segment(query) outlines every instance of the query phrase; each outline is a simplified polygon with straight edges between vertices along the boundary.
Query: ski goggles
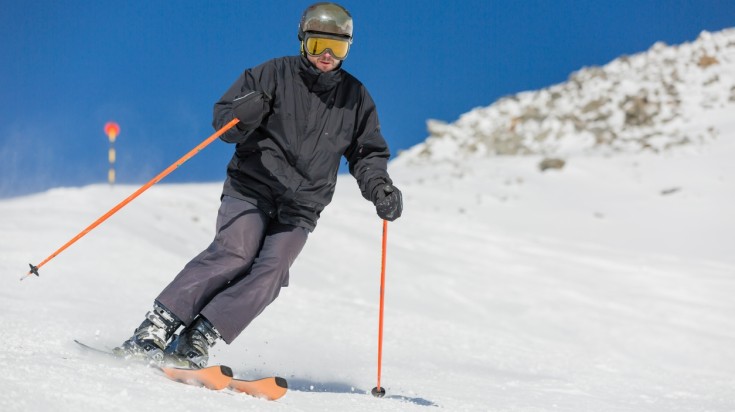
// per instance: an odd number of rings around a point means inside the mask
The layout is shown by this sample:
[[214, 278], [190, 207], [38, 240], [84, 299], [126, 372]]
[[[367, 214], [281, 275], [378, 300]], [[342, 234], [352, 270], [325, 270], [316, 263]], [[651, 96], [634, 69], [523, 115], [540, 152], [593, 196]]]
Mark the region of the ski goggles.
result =
[[304, 40], [304, 49], [306, 53], [312, 56], [319, 56], [328, 51], [335, 58], [339, 60], [344, 60], [348, 54], [351, 41], [349, 38], [319, 34], [307, 33]]

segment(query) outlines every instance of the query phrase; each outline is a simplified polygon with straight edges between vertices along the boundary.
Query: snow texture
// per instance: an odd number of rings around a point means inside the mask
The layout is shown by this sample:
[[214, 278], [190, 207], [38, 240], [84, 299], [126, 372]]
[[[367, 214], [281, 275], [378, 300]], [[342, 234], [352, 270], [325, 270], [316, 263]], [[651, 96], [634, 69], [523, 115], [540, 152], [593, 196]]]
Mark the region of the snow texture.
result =
[[[270, 402], [227, 391], [216, 392], [171, 382], [154, 370], [85, 353], [72, 342], [75, 338], [99, 347], [113, 347], [131, 335], [158, 293], [190, 259], [212, 239], [221, 183], [155, 186], [42, 268], [40, 276], [19, 281], [29, 262], [37, 263], [137, 188], [131, 186], [66, 188], [0, 201], [0, 386], [0, 411], [356, 411], [735, 411], [735, 220], [732, 210], [735, 198], [735, 106], [729, 90], [685, 81], [689, 69], [702, 79], [713, 69], [721, 82], [732, 80], [731, 56], [733, 31], [704, 36], [720, 46], [706, 52], [720, 63], [697, 69], [678, 59], [685, 48], [694, 56], [699, 43], [671, 48], [656, 44], [649, 54], [613, 62], [603, 69], [620, 81], [618, 87], [636, 93], [649, 87], [631, 68], [656, 57], [662, 73], [678, 68], [680, 105], [652, 114], [650, 131], [660, 137], [665, 150], [587, 150], [585, 132], [558, 139], [572, 149], [564, 167], [543, 172], [537, 168], [547, 149], [532, 150], [525, 156], [471, 156], [453, 139], [435, 137], [391, 163], [391, 175], [404, 194], [405, 216], [389, 225], [385, 326], [382, 381], [388, 396], [379, 400], [368, 394], [376, 382], [377, 332], [382, 223], [349, 176], [340, 176], [336, 196], [292, 269], [290, 287], [231, 345], [215, 345], [211, 361], [231, 366], [242, 379], [278, 375], [288, 379], [292, 390], [280, 401]], [[560, 96], [542, 121], [566, 131], [559, 114], [563, 105], [576, 114], [580, 103], [604, 95], [610, 109], [609, 128], [626, 137], [638, 133], [612, 121], [620, 117], [621, 94], [610, 94], [603, 78], [586, 69], [573, 76], [581, 86], [559, 85], [535, 94]], [[467, 122], [494, 127], [505, 100], [466, 115], [455, 125], [444, 125], [458, 141], [471, 142], [476, 135], [463, 135]], [[530, 109], [537, 97], [527, 92], [513, 101], [520, 114]], [[691, 137], [710, 129], [717, 131], [700, 139]], [[686, 135], [687, 144], [668, 145]], [[696, 96], [696, 105], [682, 96]]]

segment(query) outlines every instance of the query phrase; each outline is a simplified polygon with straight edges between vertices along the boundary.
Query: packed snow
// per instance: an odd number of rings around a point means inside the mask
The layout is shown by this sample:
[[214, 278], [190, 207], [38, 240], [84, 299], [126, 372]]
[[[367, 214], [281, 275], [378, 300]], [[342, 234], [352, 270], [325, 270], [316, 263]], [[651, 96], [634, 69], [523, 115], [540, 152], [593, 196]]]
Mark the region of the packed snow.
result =
[[210, 362], [230, 365], [240, 379], [277, 375], [289, 380], [290, 392], [274, 403], [225, 390], [217, 392], [167, 381], [158, 370], [89, 354], [75, 345], [74, 338], [101, 348], [111, 348], [130, 336], [157, 295], [190, 258], [207, 246], [213, 236], [221, 184], [158, 184], [41, 268], [41, 277], [25, 277], [28, 263], [37, 264], [138, 187], [98, 185], [66, 188], [0, 201], [0, 368], [0, 411], [243, 411], [561, 411], [735, 411], [735, 219], [731, 208], [735, 201], [735, 104], [728, 103], [698, 111], [692, 123], [717, 129], [716, 136], [665, 150], [611, 154], [591, 153], [570, 157], [562, 169], [539, 171], [540, 153], [526, 156], [469, 157], [461, 161], [417, 162], [410, 152], [391, 163], [391, 175], [404, 194], [404, 217], [388, 225], [385, 322], [381, 382], [388, 394], [381, 400], [368, 394], [377, 381], [377, 342], [382, 223], [349, 176], [340, 176], [337, 193], [291, 271], [290, 287], [231, 345], [215, 345]]

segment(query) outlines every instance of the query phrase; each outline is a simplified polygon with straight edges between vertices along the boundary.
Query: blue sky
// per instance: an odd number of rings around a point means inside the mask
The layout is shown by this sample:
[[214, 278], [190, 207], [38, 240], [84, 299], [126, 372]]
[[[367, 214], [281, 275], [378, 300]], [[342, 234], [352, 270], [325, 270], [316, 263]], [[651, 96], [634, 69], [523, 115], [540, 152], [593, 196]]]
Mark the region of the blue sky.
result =
[[[311, 1], [94, 1], [47, 1], [23, 2], [2, 0], [0, 18], [0, 198], [58, 187], [106, 182], [108, 141], [102, 126], [111, 119], [122, 125], [116, 145], [118, 183], [143, 184], [211, 134], [211, 107], [243, 70], [277, 56], [298, 54], [297, 27], [302, 11]], [[369, 89], [378, 106], [383, 131], [394, 154], [426, 139], [426, 119], [433, 118], [450, 122], [477, 106], [486, 106], [504, 95], [541, 88], [564, 81], [570, 73], [584, 66], [601, 65], [621, 55], [644, 51], [657, 41], [673, 44], [694, 40], [703, 29], [713, 31], [735, 26], [735, 1], [472, 1], [370, 1], [342, 1], [355, 18], [355, 40], [344, 68], [360, 79]], [[233, 147], [217, 141], [171, 175], [163, 182], [222, 181]]]

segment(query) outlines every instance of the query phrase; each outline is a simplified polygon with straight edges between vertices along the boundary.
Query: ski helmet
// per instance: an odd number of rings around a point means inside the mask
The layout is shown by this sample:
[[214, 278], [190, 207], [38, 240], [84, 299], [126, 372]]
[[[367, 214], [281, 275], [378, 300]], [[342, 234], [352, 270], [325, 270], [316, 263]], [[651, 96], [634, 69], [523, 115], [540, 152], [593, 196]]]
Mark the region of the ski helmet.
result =
[[299, 40], [304, 40], [306, 32], [310, 31], [347, 37], [351, 40], [353, 32], [353, 21], [349, 12], [339, 4], [327, 2], [321, 2], [310, 5], [303, 13], [299, 26], [298, 36]]

